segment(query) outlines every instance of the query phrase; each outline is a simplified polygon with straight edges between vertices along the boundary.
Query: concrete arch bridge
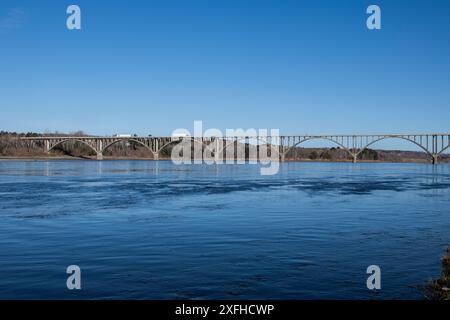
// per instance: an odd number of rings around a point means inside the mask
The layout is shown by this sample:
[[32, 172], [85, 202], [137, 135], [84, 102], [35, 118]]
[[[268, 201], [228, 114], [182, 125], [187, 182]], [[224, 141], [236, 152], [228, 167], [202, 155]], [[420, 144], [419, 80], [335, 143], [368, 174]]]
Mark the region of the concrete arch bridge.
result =
[[450, 133], [431, 133], [429, 134], [389, 134], [367, 135], [292, 135], [268, 136], [211, 137], [115, 137], [93, 136], [55, 136], [25, 137], [20, 139], [29, 141], [40, 142], [44, 144], [44, 151], [49, 152], [56, 147], [68, 141], [77, 141], [87, 146], [95, 152], [97, 160], [102, 160], [104, 152], [112, 145], [122, 142], [134, 142], [148, 149], [152, 153], [154, 159], [158, 161], [160, 153], [168, 146], [187, 139], [191, 140], [191, 144], [201, 144], [203, 148], [207, 148], [217, 156], [229, 147], [235, 148], [239, 144], [246, 144], [256, 146], [261, 146], [265, 145], [270, 147], [271, 152], [276, 152], [281, 162], [284, 161], [287, 155], [295, 148], [308, 141], [315, 140], [322, 140], [329, 141], [346, 151], [353, 162], [357, 162], [358, 156], [368, 148], [379, 141], [390, 139], [403, 140], [415, 145], [428, 155], [431, 162], [434, 164], [438, 163], [438, 158], [446, 151], [450, 148]]

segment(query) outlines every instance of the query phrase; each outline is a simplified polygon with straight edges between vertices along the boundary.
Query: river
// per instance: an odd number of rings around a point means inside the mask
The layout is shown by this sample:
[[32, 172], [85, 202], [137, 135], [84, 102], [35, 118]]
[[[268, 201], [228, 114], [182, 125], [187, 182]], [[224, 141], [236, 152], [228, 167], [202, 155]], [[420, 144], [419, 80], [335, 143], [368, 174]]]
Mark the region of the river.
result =
[[[330, 299], [422, 299], [420, 287], [430, 278], [440, 276], [440, 258], [450, 242], [450, 165], [370, 163], [283, 163], [277, 176], [261, 176], [258, 165], [176, 165], [167, 161], [0, 161], [0, 299]], [[68, 290], [66, 286], [66, 267], [77, 264], [81, 269], [81, 290]], [[381, 290], [371, 291], [366, 288], [367, 268], [371, 264], [381, 268]]]

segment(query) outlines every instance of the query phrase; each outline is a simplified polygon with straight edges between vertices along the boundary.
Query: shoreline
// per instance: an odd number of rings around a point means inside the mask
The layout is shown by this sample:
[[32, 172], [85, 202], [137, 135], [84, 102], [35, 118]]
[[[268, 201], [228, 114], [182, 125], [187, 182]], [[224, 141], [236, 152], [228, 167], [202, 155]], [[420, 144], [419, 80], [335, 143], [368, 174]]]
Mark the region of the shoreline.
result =
[[[32, 157], [0, 157], [0, 162], [5, 161], [23, 161], [27, 162], [48, 161], [171, 161], [171, 158], [160, 158], [156, 160], [152, 158], [124, 157], [104, 157], [103, 160], [97, 160], [96, 158], [82, 157], [59, 156], [51, 157], [38, 157], [40, 156]], [[282, 162], [293, 162], [316, 163], [352, 163], [352, 160], [323, 160], [317, 159], [313, 160], [307, 159], [286, 159]], [[425, 161], [416, 160], [406, 161], [391, 161], [369, 160], [358, 160], [357, 163], [404, 163], [427, 164], [431, 164], [431, 162]], [[450, 164], [450, 162], [440, 162], [440, 164]], [[222, 164], [226, 164], [225, 162]]]

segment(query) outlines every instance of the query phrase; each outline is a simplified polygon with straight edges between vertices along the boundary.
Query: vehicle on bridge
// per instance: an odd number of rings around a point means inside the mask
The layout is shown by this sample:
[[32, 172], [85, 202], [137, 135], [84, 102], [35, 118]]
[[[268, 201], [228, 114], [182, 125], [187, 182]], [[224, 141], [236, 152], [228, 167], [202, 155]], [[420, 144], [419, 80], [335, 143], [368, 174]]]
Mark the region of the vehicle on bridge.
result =
[[186, 138], [191, 136], [189, 134], [184, 132], [179, 132], [181, 133], [174, 133], [172, 134], [172, 138], [177, 139]]
[[132, 136], [132, 134], [114, 134], [113, 137], [120, 138], [131, 138]]

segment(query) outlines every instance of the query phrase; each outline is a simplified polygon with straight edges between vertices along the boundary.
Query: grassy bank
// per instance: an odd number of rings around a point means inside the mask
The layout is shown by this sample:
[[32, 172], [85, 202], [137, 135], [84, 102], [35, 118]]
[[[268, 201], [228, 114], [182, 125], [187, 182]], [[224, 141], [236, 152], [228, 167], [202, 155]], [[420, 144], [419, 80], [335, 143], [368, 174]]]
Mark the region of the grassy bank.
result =
[[431, 300], [450, 300], [450, 248], [448, 248], [445, 254], [441, 260], [442, 266], [442, 270], [441, 277], [438, 279], [429, 281], [425, 288], [425, 298]]

